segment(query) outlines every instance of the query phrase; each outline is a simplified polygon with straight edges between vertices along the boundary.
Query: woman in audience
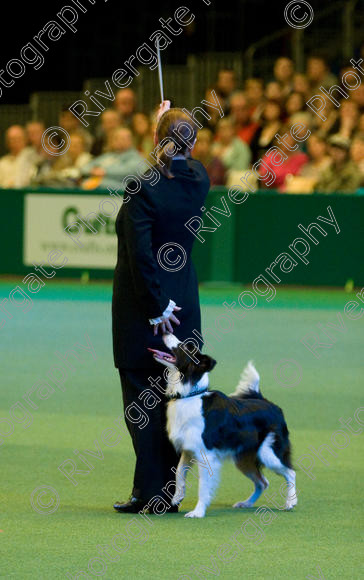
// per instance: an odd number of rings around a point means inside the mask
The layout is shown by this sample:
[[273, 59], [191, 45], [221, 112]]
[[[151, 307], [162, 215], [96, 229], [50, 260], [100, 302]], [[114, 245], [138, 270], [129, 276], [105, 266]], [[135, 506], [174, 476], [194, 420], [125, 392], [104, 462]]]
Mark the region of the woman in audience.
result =
[[296, 73], [293, 78], [293, 91], [302, 94], [305, 101], [307, 104], [307, 101], [310, 97], [310, 85], [307, 76], [301, 73]]
[[152, 152], [154, 148], [153, 139], [150, 120], [146, 114], [142, 113], [135, 113], [132, 119], [132, 130], [133, 134], [134, 144], [136, 148], [144, 157], [148, 157], [148, 155]]
[[331, 132], [335, 134], [339, 134], [348, 139], [351, 139], [357, 128], [359, 120], [359, 109], [357, 105], [354, 101], [350, 100], [346, 101], [344, 100], [341, 104], [339, 109], [338, 118], [331, 131]]
[[236, 172], [238, 172], [241, 176], [249, 166], [251, 161], [251, 152], [249, 146], [236, 136], [234, 124], [232, 118], [221, 118], [217, 125], [216, 140], [213, 146], [212, 153], [218, 157], [225, 167], [227, 171], [227, 185], [230, 185], [232, 180], [233, 182], [236, 177]]
[[121, 120], [120, 115], [118, 111], [113, 109], [106, 109], [101, 115], [101, 123], [97, 131], [97, 136], [91, 150], [92, 155], [97, 156], [107, 152], [109, 138], [113, 131], [121, 126]]
[[298, 92], [293, 92], [287, 99], [285, 104], [285, 108], [287, 116], [287, 122], [291, 125], [298, 122], [303, 123], [307, 126], [310, 126], [312, 122], [312, 116], [310, 112], [306, 110], [306, 103], [302, 94]]
[[265, 90], [265, 96], [268, 101], [272, 100], [277, 102], [281, 104], [284, 100], [283, 96], [283, 92], [281, 87], [279, 83], [275, 81], [274, 81], [267, 83]]
[[192, 152], [192, 156], [203, 164], [206, 170], [210, 180], [211, 186], [225, 185], [225, 167], [219, 158], [213, 155], [212, 150], [212, 144], [213, 136], [211, 132], [207, 127], [198, 131], [196, 142]]
[[[286, 158], [281, 165], [277, 167], [276, 163], [272, 163], [273, 152], [267, 153], [263, 159], [264, 164], [267, 165], [276, 176], [274, 183], [268, 187], [272, 189], [276, 189], [281, 192], [286, 192], [286, 185], [288, 184], [291, 177], [297, 175], [301, 169], [308, 161], [308, 156], [298, 148], [294, 149], [296, 142], [292, 136], [290, 131], [291, 127], [287, 125], [281, 128], [282, 134], [286, 134], [284, 151]], [[258, 171], [263, 177], [266, 173], [266, 169], [263, 164]], [[276, 139], [275, 144], [278, 147], [282, 147], [281, 146]], [[287, 150], [288, 147], [291, 150]]]
[[275, 135], [279, 132], [282, 125], [282, 109], [278, 102], [271, 100], [265, 104], [263, 115], [263, 120], [261, 126], [255, 134], [250, 146], [252, 151], [253, 161], [256, 161], [264, 156], [267, 150], [272, 146], [275, 139]]
[[356, 135], [352, 142], [350, 153], [351, 160], [355, 163], [359, 170], [361, 177], [360, 187], [364, 187], [364, 133]]

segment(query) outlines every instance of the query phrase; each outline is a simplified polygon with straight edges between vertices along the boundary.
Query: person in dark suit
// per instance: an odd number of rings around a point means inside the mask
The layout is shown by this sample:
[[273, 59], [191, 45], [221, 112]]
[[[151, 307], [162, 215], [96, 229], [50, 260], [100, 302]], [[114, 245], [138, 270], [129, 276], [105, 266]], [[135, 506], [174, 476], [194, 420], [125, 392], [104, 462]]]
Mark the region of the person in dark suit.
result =
[[[201, 333], [201, 323], [197, 276], [190, 256], [195, 238], [184, 224], [192, 217], [201, 215], [210, 184], [206, 170], [200, 162], [191, 158], [190, 153], [196, 139], [196, 126], [180, 108], [169, 109], [169, 100], [161, 105], [155, 137], [158, 182], [152, 185], [150, 180], [142, 179], [140, 190], [124, 201], [116, 220], [116, 230], [118, 241], [118, 256], [114, 275], [112, 313], [114, 361], [119, 371], [121, 381], [124, 409], [131, 409], [135, 403], [144, 410], [148, 418], [147, 424], [136, 424], [131, 413], [125, 413], [125, 419], [134, 446], [136, 461], [132, 494], [128, 502], [115, 502], [114, 507], [119, 513], [137, 513], [156, 495], [162, 495], [162, 488], [175, 477], [172, 468], [177, 468], [179, 458], [167, 436], [164, 389], [166, 381], [160, 366], [153, 358], [147, 347], [161, 350], [165, 349], [161, 336], [165, 332], [174, 332], [181, 341], [193, 338], [201, 349], [203, 343], [192, 334], [193, 329]], [[141, 393], [149, 388], [161, 401], [152, 409], [144, 409]], [[153, 388], [150, 379], [158, 382], [162, 389]], [[168, 511], [178, 511], [175, 506]]]

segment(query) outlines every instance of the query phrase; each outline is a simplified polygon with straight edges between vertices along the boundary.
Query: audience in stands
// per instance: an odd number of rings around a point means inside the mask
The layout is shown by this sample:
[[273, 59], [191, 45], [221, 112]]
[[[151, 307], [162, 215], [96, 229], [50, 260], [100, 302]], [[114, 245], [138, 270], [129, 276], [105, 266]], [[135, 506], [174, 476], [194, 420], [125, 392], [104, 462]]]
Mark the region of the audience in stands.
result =
[[[320, 55], [310, 55], [307, 60], [305, 73], [296, 71], [292, 60], [284, 55], [275, 60], [270, 78], [251, 77], [239, 84], [234, 70], [226, 68], [219, 71], [215, 83], [205, 92], [205, 99], [210, 102], [214, 101], [210, 91], [215, 90], [224, 113], [224, 117], [218, 109], [204, 106], [206, 117], [198, 116], [205, 128], [199, 132], [193, 154], [205, 164], [213, 185], [231, 184], [255, 163], [264, 159], [268, 166], [271, 161], [268, 151], [276, 142], [277, 133], [282, 134], [283, 125], [303, 124], [312, 134], [299, 150], [289, 153], [280, 167], [273, 169], [278, 178], [270, 187], [286, 193], [309, 193], [339, 189], [343, 192], [355, 191], [357, 184], [363, 187], [364, 144], [364, 81], [345, 98], [337, 90], [334, 95], [340, 102], [339, 107], [327, 96], [320, 117], [306, 104], [315, 93], [324, 99], [320, 86], [328, 89], [339, 82], [330, 70], [327, 61]], [[98, 125], [92, 133], [90, 126], [86, 129], [66, 106], [60, 113], [58, 124], [66, 130], [71, 137], [70, 149], [61, 156], [56, 149], [46, 152], [41, 144], [45, 126], [41, 119], [32, 121], [23, 128], [17, 125], [9, 127], [6, 133], [6, 146], [9, 153], [0, 159], [0, 187], [23, 187], [29, 185], [38, 185], [70, 187], [81, 185], [85, 188], [112, 186], [120, 187], [124, 176], [132, 173], [142, 159], [148, 157], [154, 148], [154, 132], [157, 122], [156, 111], [140, 111], [137, 107], [136, 93], [130, 88], [117, 90], [112, 108], [106, 109], [97, 119]], [[339, 76], [354, 70], [346, 62], [341, 68]], [[265, 179], [259, 179], [259, 189], [265, 189]]]
[[97, 157], [91, 161], [81, 169], [81, 174], [85, 178], [82, 184], [83, 189], [108, 188], [118, 188], [121, 192], [123, 179], [129, 175], [136, 174], [139, 163], [144, 159], [133, 145], [133, 137], [130, 129], [123, 127], [114, 130], [110, 138], [110, 148], [108, 152]]
[[192, 157], [197, 159], [203, 163], [206, 169], [212, 186], [225, 185], [226, 179], [225, 175], [226, 171], [223, 163], [218, 157], [213, 155], [212, 146], [213, 136], [211, 130], [207, 128], [204, 128], [198, 131], [196, 143], [192, 152]]
[[354, 193], [360, 187], [361, 177], [358, 166], [349, 158], [350, 144], [350, 140], [339, 134], [328, 137], [329, 152], [332, 162], [323, 174], [316, 184], [315, 190], [321, 193]]

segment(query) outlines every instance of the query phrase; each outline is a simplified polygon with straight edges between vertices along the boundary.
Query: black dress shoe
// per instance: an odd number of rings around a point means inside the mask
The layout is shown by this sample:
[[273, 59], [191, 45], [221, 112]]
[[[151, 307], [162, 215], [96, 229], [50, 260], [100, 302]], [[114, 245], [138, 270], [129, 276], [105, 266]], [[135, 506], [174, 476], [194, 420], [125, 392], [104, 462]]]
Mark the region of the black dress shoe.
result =
[[[128, 502], [123, 503], [119, 502], [116, 502], [113, 507], [119, 513], [137, 513], [144, 510], [148, 503], [138, 498], [131, 496]], [[166, 513], [178, 513], [178, 506], [170, 506], [166, 511]], [[148, 513], [153, 514], [153, 508], [147, 507], [144, 512]]]
[[121, 502], [116, 502], [113, 507], [116, 511], [120, 513], [137, 513], [140, 511], [142, 511], [146, 504], [147, 503], [140, 499], [133, 496], [131, 496], [128, 501], [123, 503]]

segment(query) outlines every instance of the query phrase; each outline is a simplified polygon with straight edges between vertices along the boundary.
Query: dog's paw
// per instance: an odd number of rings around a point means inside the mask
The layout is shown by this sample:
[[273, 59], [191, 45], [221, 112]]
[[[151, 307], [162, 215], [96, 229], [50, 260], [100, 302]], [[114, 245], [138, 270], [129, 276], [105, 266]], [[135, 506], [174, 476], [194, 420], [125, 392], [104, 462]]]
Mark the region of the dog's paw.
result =
[[297, 503], [297, 499], [295, 498], [291, 500], [287, 500], [285, 506], [285, 511], [289, 511], [293, 509]]
[[189, 518], [203, 518], [205, 514], [205, 512], [204, 511], [195, 509], [187, 513], [186, 513], [184, 517]]
[[253, 507], [254, 504], [252, 502], [248, 501], [244, 501], [242, 502], [238, 502], [233, 505], [233, 508], [249, 508]]
[[184, 499], [184, 495], [174, 495], [171, 501], [171, 505], [175, 506], [176, 505], [180, 504], [183, 500]]

